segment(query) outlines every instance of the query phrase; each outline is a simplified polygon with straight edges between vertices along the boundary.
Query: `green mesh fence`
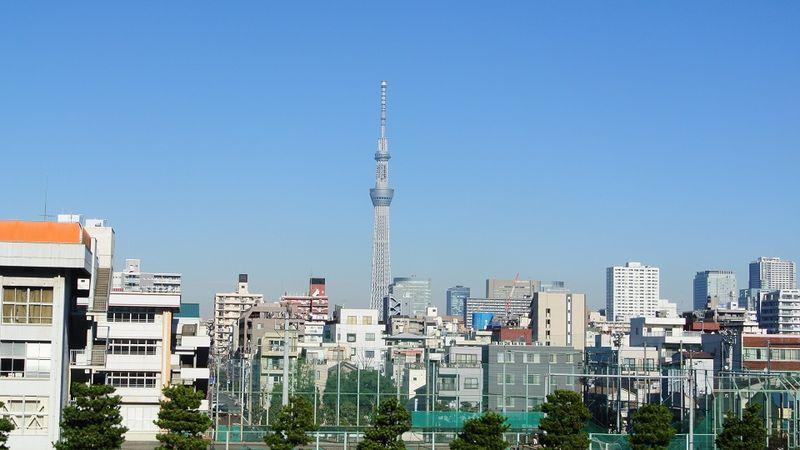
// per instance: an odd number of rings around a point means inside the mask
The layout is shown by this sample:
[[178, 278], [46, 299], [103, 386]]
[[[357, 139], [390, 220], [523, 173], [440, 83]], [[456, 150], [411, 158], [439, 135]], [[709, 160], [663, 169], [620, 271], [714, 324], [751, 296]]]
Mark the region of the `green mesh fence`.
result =
[[[460, 430], [466, 420], [482, 415], [476, 412], [463, 412], [451, 411], [435, 412], [415, 411], [411, 412], [412, 420], [412, 428], [419, 429]], [[540, 420], [545, 414], [541, 412], [507, 412], [502, 414], [506, 417], [511, 430], [522, 430], [538, 428]]]
[[[631, 449], [627, 435], [613, 434], [606, 434], [590, 433], [590, 450], [627, 450]], [[693, 450], [709, 450], [714, 448], [714, 435], [710, 434], [694, 434], [693, 439]], [[670, 450], [685, 450], [689, 448], [689, 440], [687, 434], [678, 434], [673, 437], [668, 448]]]

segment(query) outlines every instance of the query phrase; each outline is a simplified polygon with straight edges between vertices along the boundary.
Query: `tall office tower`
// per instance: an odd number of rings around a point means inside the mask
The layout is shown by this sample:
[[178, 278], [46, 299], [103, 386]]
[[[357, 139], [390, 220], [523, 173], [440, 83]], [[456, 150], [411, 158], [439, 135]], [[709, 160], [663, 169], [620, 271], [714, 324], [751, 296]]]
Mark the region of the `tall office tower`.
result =
[[377, 151], [375, 155], [376, 164], [375, 187], [370, 190], [370, 195], [374, 210], [373, 245], [371, 281], [371, 289], [370, 308], [382, 311], [381, 307], [385, 297], [387, 297], [391, 276], [390, 239], [390, 205], [395, 191], [389, 187], [389, 180], [388, 163], [390, 158], [386, 128], [386, 111], [387, 107], [386, 94], [388, 82], [380, 81], [380, 134]]
[[250, 293], [248, 286], [248, 274], [240, 274], [236, 292], [228, 293], [219, 293], [215, 294], [214, 306], [214, 321], [213, 344], [214, 354], [220, 356], [230, 354], [233, 343], [234, 335], [237, 331], [236, 326], [241, 314], [257, 304], [263, 303], [263, 295]]
[[431, 288], [430, 279], [420, 279], [413, 277], [395, 277], [393, 282], [389, 287], [389, 291], [385, 303], [384, 319], [389, 316], [425, 316], [427, 307], [431, 304]]
[[470, 288], [459, 285], [447, 289], [446, 294], [446, 312], [448, 316], [454, 316], [463, 317], [465, 307], [466, 299], [470, 297]]
[[181, 292], [181, 273], [153, 273], [141, 271], [141, 261], [138, 259], [126, 259], [124, 269], [120, 272], [114, 272], [112, 282], [112, 291], [117, 292], [136, 292], [159, 293], [167, 292], [176, 293]]
[[737, 301], [739, 294], [735, 275], [732, 271], [722, 270], [706, 270], [708, 271], [697, 272], [693, 281], [693, 310], [701, 310], [705, 309], [710, 296], [712, 304], [720, 305], [726, 303]]
[[782, 289], [797, 289], [796, 276], [796, 264], [792, 261], [784, 261], [777, 257], [760, 257], [755, 261], [749, 264], [749, 289], [759, 289], [765, 292], [769, 292]]
[[529, 299], [533, 297], [533, 293], [539, 291], [541, 286], [541, 282], [534, 280], [523, 280], [503, 279], [486, 279], [486, 298], [495, 298], [506, 299], [513, 292], [513, 298], [517, 299], [521, 299], [525, 298]]
[[606, 298], [606, 317], [611, 321], [626, 321], [633, 317], [654, 317], [660, 296], [659, 279], [660, 275], [659, 268], [647, 266], [637, 262], [629, 262], [624, 266], [613, 266], [607, 268]]
[[585, 335], [587, 314], [586, 309], [586, 299], [585, 294], [578, 294], [562, 292], [536, 292], [531, 302], [531, 315], [533, 334], [533, 341], [542, 345], [551, 346], [570, 347], [581, 350], [585, 349]]

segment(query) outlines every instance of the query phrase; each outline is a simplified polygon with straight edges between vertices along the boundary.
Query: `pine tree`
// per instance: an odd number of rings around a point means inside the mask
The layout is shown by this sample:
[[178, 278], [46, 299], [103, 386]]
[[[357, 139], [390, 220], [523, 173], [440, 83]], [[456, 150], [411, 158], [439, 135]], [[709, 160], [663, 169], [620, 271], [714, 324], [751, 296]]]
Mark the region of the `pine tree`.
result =
[[91, 385], [76, 383], [70, 388], [73, 399], [72, 403], [63, 410], [61, 424], [61, 440], [53, 445], [58, 450], [119, 449], [124, 441], [124, 434], [128, 429], [121, 425], [122, 419], [120, 412], [121, 397], [113, 395], [115, 388], [109, 385], [97, 384]]
[[156, 437], [161, 443], [160, 449], [169, 450], [199, 450], [207, 448], [208, 443], [203, 435], [211, 425], [211, 419], [205, 414], [197, 410], [205, 397], [203, 392], [196, 391], [190, 387], [182, 385], [166, 386], [162, 391], [167, 400], [161, 400], [158, 420], [154, 421], [157, 426], [167, 432], [158, 434]]
[[658, 404], [647, 404], [638, 409], [632, 417], [632, 431], [628, 438], [633, 450], [663, 450], [668, 448], [670, 442], [676, 431], [671, 425], [672, 419], [672, 413], [666, 406]]
[[584, 450], [589, 447], [589, 440], [587, 434], [581, 431], [585, 422], [591, 417], [588, 409], [583, 403], [579, 394], [575, 392], [566, 390], [556, 390], [553, 394], [547, 395], [546, 402], [542, 406], [542, 411], [546, 413], [546, 417], [542, 418], [540, 422], [540, 429], [545, 433], [542, 437], [542, 443], [545, 448], [557, 448], [561, 450]]
[[742, 414], [742, 418], [740, 420], [733, 411], [729, 411], [726, 415], [723, 424], [723, 430], [717, 435], [716, 444], [720, 450], [756, 450], [763, 449], [766, 441], [767, 431], [762, 418], [760, 417], [761, 405], [751, 401], [747, 405]]
[[290, 398], [287, 405], [281, 408], [271, 426], [273, 432], [266, 435], [264, 440], [271, 450], [290, 450], [302, 445], [308, 444], [311, 440], [307, 433], [316, 430], [317, 428], [313, 421], [313, 408], [311, 403], [304, 397], [295, 395]]
[[[4, 417], [0, 417], [0, 450], [9, 450], [6, 444], [8, 439], [8, 434], [15, 429], [14, 424], [8, 419]], [[0, 410], [4, 406], [4, 402], [0, 402]]]
[[468, 420], [463, 424], [463, 430], [450, 444], [450, 449], [455, 450], [502, 450], [508, 447], [509, 443], [504, 440], [504, 433], [510, 426], [505, 423], [506, 417], [492, 411], [488, 411], [482, 415]]
[[410, 414], [402, 404], [394, 397], [382, 400], [372, 421], [372, 427], [365, 429], [365, 437], [364, 441], [360, 442], [357, 447], [358, 450], [404, 450], [405, 446], [403, 442], [400, 438], [402, 434], [410, 430], [411, 426]]

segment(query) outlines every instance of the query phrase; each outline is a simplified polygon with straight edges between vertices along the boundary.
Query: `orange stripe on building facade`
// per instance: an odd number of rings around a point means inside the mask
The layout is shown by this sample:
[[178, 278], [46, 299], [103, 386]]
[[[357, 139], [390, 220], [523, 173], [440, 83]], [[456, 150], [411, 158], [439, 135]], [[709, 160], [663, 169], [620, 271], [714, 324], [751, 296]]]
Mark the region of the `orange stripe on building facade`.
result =
[[26, 221], [0, 221], [0, 241], [7, 242], [54, 243], [83, 244], [90, 249], [91, 241], [87, 232], [77, 223], [38, 222]]

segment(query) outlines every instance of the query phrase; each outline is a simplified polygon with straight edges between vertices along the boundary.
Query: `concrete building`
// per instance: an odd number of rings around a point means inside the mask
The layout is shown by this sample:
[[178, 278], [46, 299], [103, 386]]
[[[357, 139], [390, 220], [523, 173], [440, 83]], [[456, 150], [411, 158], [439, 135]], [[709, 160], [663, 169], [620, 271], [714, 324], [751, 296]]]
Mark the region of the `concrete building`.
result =
[[735, 275], [732, 271], [724, 270], [705, 270], [707, 271], [697, 272], [693, 281], [693, 309], [698, 310], [705, 309], [710, 299], [714, 307], [735, 301], [737, 301], [739, 294]]
[[536, 280], [493, 279], [486, 279], [485, 298], [500, 298], [505, 299], [512, 295], [512, 298], [521, 299], [532, 299], [533, 293], [539, 291], [541, 283]]
[[283, 295], [280, 300], [281, 304], [293, 307], [295, 315], [305, 320], [322, 321], [328, 320], [329, 310], [329, 302], [325, 287], [325, 278], [314, 277], [310, 279], [308, 293], [301, 295]]
[[[208, 322], [201, 319], [199, 313], [199, 303], [181, 303], [179, 311], [173, 317], [173, 350], [171, 356], [172, 384], [178, 384], [191, 385], [197, 390], [208, 393], [210, 375], [209, 364], [211, 340], [209, 330]], [[205, 410], [208, 406], [205, 400], [201, 406], [201, 410]]]
[[626, 321], [634, 317], [650, 317], [655, 316], [656, 307], [660, 298], [659, 268], [644, 265], [638, 262], [629, 262], [624, 266], [615, 266], [607, 268], [606, 295], [606, 315], [609, 321]]
[[447, 350], [445, 359], [438, 364], [436, 372], [437, 376], [436, 394], [439, 400], [449, 405], [452, 409], [461, 408], [467, 403], [472, 407], [476, 407], [480, 404], [483, 391], [483, 370], [482, 360], [483, 352], [481, 346], [450, 346]]
[[449, 316], [463, 317], [465, 309], [466, 299], [470, 297], [470, 288], [459, 285], [447, 289], [446, 294], [446, 314]]
[[214, 355], [222, 356], [231, 354], [234, 336], [238, 328], [237, 323], [242, 313], [257, 304], [263, 303], [263, 295], [249, 293], [248, 274], [240, 274], [236, 292], [227, 293], [216, 293], [214, 301], [214, 320], [212, 340]]
[[796, 274], [796, 266], [795, 262], [782, 260], [777, 257], [760, 257], [755, 261], [749, 264], [749, 288], [769, 292], [782, 289], [797, 289]]
[[630, 320], [631, 327], [630, 336], [630, 345], [634, 347], [657, 347], [661, 361], [669, 361], [675, 352], [685, 350], [700, 350], [702, 346], [701, 332], [684, 330], [686, 323], [686, 319], [682, 317], [667, 318], [655, 317], [638, 317]]
[[766, 294], [765, 298], [762, 302], [759, 323], [760, 327], [767, 330], [769, 334], [800, 334], [800, 290], [794, 289], [781, 289]]
[[742, 370], [772, 372], [790, 372], [794, 374], [800, 371], [800, 334], [789, 335], [785, 334], [780, 335], [770, 334], [743, 334], [740, 339], [735, 342], [733, 350], [733, 365], [735, 369]]
[[415, 316], [424, 316], [426, 312], [426, 308], [430, 305], [432, 300], [430, 279], [423, 279], [412, 277], [395, 277], [389, 288], [388, 298], [384, 301], [384, 319], [390, 315]]
[[483, 406], [498, 411], [528, 411], [536, 409], [543, 403], [547, 393], [559, 389], [580, 391], [580, 385], [578, 376], [555, 376], [548, 378], [547, 374], [582, 374], [583, 351], [565, 347], [547, 347], [543, 346], [491, 344], [483, 348], [483, 361], [487, 363], [484, 372], [485, 399], [490, 403]]
[[112, 291], [115, 292], [181, 292], [181, 273], [153, 273], [141, 271], [141, 260], [137, 259], [126, 259], [124, 267], [121, 272], [114, 272], [112, 280]]
[[339, 347], [343, 348], [345, 360], [360, 368], [370, 368], [383, 371], [385, 367], [385, 361], [386, 345], [384, 339], [384, 326], [378, 322], [378, 311], [371, 309], [353, 309], [337, 306], [333, 314], [333, 319], [325, 325], [325, 341], [334, 343]]
[[466, 302], [466, 307], [464, 319], [467, 329], [472, 328], [472, 314], [480, 312], [485, 313], [493, 313], [495, 319], [502, 320], [506, 318], [506, 305], [508, 305], [509, 318], [527, 318], [530, 314], [530, 298], [514, 298], [510, 299], [504, 298], [479, 298], [469, 297]]
[[533, 341], [546, 346], [567, 347], [583, 350], [585, 345], [586, 321], [587, 315], [585, 294], [536, 292], [531, 303], [531, 327], [533, 331]]
[[67, 368], [70, 352], [69, 335], [81, 333], [71, 328], [72, 312], [78, 309], [79, 298], [86, 299], [95, 291], [98, 267], [98, 244], [79, 223], [0, 221], [0, 289], [2, 293], [2, 308], [0, 314], [0, 400], [5, 404], [1, 413], [15, 425], [8, 442], [9, 448], [51, 448], [51, 443], [59, 439], [59, 425], [61, 412], [67, 403], [70, 377]]

